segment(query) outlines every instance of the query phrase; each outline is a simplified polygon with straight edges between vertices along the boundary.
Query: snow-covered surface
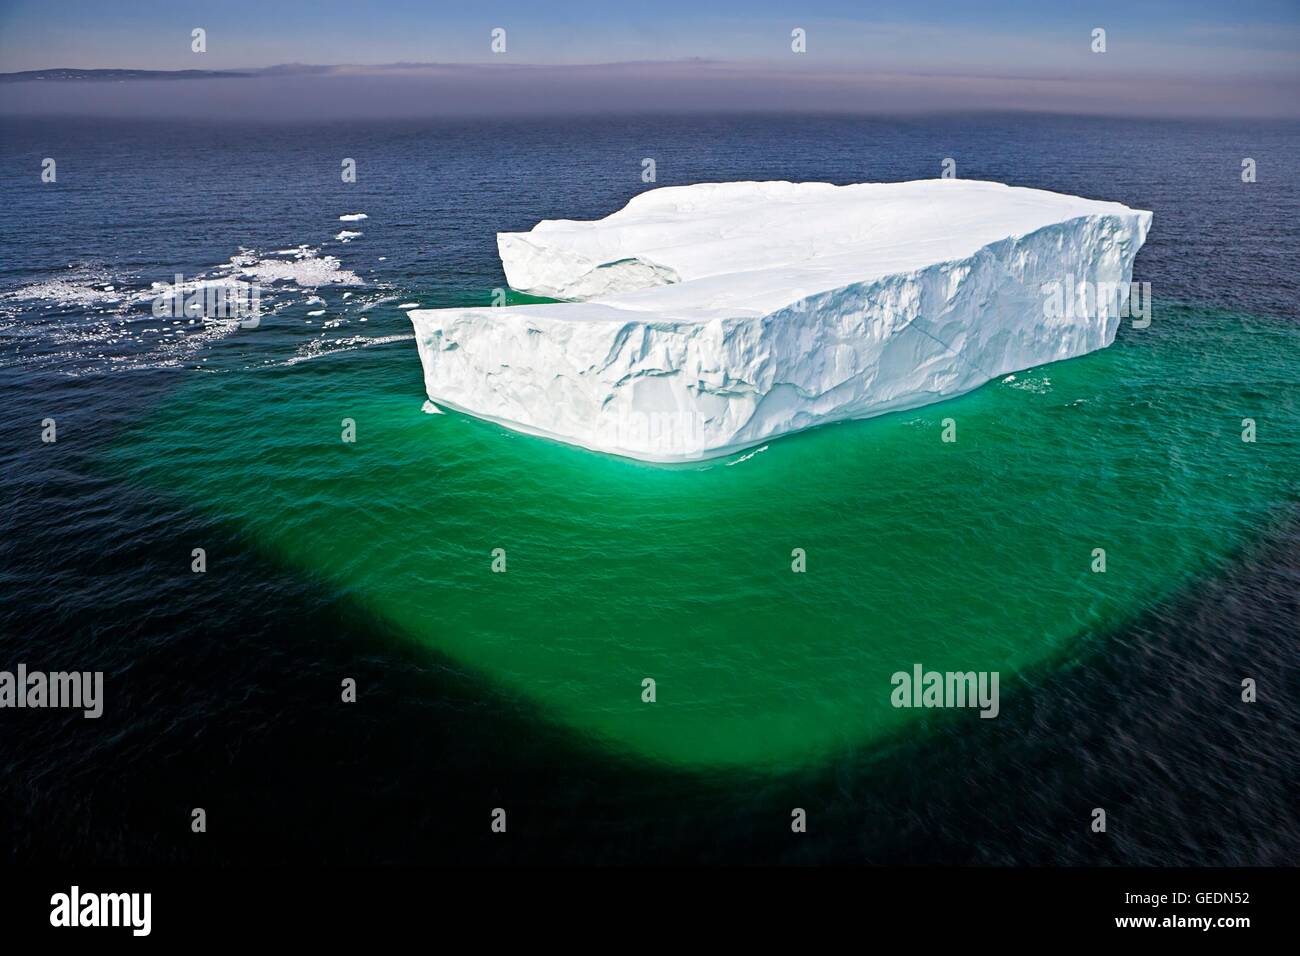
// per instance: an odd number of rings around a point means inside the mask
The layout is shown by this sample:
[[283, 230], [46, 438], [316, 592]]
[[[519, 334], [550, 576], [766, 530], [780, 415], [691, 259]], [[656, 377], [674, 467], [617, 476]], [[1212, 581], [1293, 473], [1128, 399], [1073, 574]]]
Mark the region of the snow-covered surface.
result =
[[531, 294], [580, 301], [507, 307], [410, 311], [430, 400], [513, 428], [616, 454], [656, 461], [686, 461], [722, 455], [818, 424], [914, 407], [965, 392], [994, 377], [1108, 346], [1119, 325], [1115, 308], [1076, 305], [1066, 316], [1052, 314], [1043, 286], [1114, 283], [1126, 303], [1134, 258], [1146, 236], [1152, 214], [1116, 204], [980, 181], [930, 180], [845, 186], [783, 182], [706, 184], [650, 190], [599, 222], [543, 221], [528, 233], [499, 233], [498, 246], [510, 286]]

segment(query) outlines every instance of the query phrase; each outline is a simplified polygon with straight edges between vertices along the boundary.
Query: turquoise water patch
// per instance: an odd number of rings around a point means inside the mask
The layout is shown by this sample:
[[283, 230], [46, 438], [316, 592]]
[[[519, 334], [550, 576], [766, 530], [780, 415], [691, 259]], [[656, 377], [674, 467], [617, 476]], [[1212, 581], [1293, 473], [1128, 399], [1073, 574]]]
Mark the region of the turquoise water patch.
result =
[[[412, 342], [398, 342], [285, 366], [192, 377], [115, 446], [113, 461], [146, 486], [234, 523], [279, 562], [319, 576], [421, 644], [536, 702], [541, 712], [602, 749], [689, 767], [792, 768], [881, 741], [925, 713], [890, 706], [891, 674], [913, 669], [1000, 671], [1004, 688], [1013, 676], [1073, 654], [1224, 562], [1299, 497], [1300, 328], [1291, 323], [1159, 304], [1150, 329], [1124, 328], [1112, 349], [993, 382], [967, 396], [911, 412], [824, 427], [713, 462], [670, 468], [614, 458], [518, 434], [465, 416], [424, 414], [420, 367]], [[1246, 417], [1256, 422], [1257, 442], [1241, 440]], [[343, 419], [355, 421], [356, 442], [342, 442]], [[493, 549], [504, 549], [506, 572], [493, 573]], [[792, 572], [793, 550], [806, 553], [806, 572]], [[644, 679], [655, 680], [656, 702], [642, 701]], [[1092, 571], [1096, 548], [1105, 549], [1106, 573]], [[956, 422], [956, 442], [940, 440], [948, 418]]]

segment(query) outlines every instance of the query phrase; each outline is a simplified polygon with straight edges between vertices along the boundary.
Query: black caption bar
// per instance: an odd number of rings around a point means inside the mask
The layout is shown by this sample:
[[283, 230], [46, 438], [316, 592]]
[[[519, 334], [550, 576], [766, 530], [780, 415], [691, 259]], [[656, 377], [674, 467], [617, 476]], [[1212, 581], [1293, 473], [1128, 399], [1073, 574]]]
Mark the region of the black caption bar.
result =
[[410, 868], [316, 869], [283, 868], [11, 869], [0, 871], [0, 914], [7, 939], [70, 936], [89, 944], [115, 937], [130, 944], [274, 940], [370, 940], [391, 934], [470, 926], [493, 935], [547, 926], [580, 937], [602, 925], [655, 935], [666, 946], [665, 927], [698, 919], [739, 931], [777, 927], [788, 933], [851, 922], [859, 934], [921, 932], [925, 938], [943, 937], [1068, 940], [1099, 935], [1178, 940], [1201, 936], [1230, 944], [1244, 934], [1282, 931], [1291, 918], [1287, 904], [1296, 883], [1296, 869], [880, 869], [570, 869], [453, 870]]

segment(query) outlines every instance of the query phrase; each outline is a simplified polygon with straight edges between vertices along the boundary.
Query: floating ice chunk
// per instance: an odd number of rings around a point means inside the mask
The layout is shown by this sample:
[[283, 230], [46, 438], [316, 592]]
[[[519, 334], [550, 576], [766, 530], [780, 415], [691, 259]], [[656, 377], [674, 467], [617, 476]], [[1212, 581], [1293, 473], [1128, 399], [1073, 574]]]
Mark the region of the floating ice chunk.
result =
[[264, 284], [283, 281], [292, 283], [302, 289], [314, 289], [320, 286], [333, 284], [352, 285], [363, 285], [364, 281], [355, 273], [342, 267], [340, 260], [332, 256], [316, 256], [314, 252], [292, 260], [283, 260], [267, 258], [258, 260], [254, 255], [232, 258], [232, 265], [242, 276]]
[[[840, 186], [818, 183], [725, 183], [656, 189], [639, 195], [621, 210], [597, 222], [543, 221], [527, 233], [500, 233], [498, 245], [509, 284], [527, 293], [579, 301], [558, 304], [410, 311], [429, 399], [514, 429], [620, 455], [655, 461], [686, 461], [719, 456], [822, 423], [912, 408], [965, 392], [1002, 375], [1108, 346], [1115, 336], [1136, 257], [1150, 226], [1151, 214], [1112, 203], [976, 180], [926, 181]], [[1114, 290], [1115, 300], [1085, 299], [1064, 312], [1050, 307], [1052, 287], [1069, 297], [1079, 283]]]
[[360, 307], [360, 312], [367, 312], [380, 305], [395, 301], [400, 297], [397, 296], [381, 296], [367, 301]]
[[753, 458], [758, 454], [767, 450], [769, 446], [764, 445], [746, 453], [733, 461], [727, 463], [728, 467], [737, 465]]

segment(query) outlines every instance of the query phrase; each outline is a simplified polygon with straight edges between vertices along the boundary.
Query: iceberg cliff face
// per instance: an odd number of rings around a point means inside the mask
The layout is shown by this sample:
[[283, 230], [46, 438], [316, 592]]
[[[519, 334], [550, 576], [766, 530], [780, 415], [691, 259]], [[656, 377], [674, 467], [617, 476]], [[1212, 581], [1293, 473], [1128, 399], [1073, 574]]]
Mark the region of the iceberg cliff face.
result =
[[[733, 183], [661, 188], [638, 195], [625, 208], [598, 222], [546, 221], [527, 233], [500, 233], [498, 243], [509, 284], [531, 294], [585, 301], [511, 307], [411, 311], [430, 400], [529, 433], [633, 458], [669, 462], [714, 457], [814, 425], [915, 407], [965, 392], [997, 376], [1105, 347], [1113, 341], [1127, 299], [1134, 258], [1145, 239], [1152, 215], [1123, 205], [977, 181], [931, 180], [897, 184]], [[1079, 284], [1114, 295], [1076, 297]]]

